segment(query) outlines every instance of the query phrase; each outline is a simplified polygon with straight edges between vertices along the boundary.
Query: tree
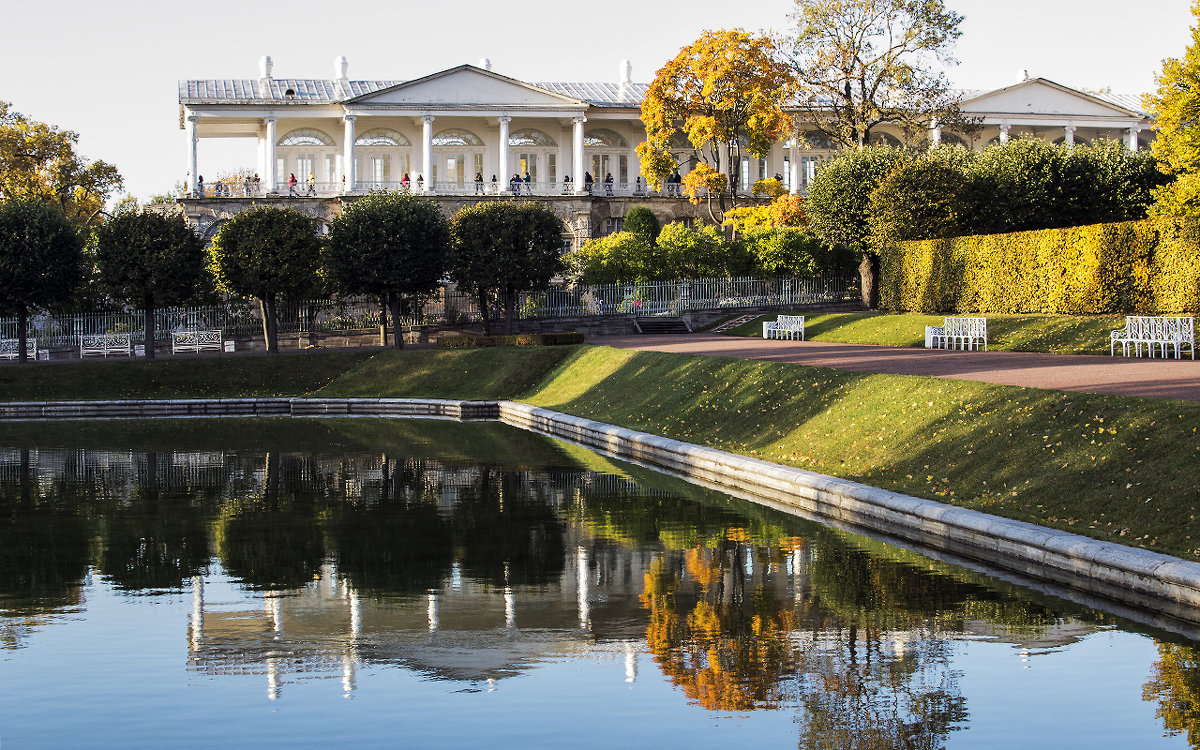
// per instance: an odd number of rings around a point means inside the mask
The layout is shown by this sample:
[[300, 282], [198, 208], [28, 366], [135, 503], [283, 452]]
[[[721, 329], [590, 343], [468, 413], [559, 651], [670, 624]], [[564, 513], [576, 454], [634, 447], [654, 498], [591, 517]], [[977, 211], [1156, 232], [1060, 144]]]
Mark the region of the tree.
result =
[[953, 236], [958, 235], [963, 224], [960, 199], [966, 179], [962, 171], [933, 156], [925, 156], [896, 166], [880, 183], [869, 197], [869, 225], [873, 242], [892, 242]]
[[[772, 144], [787, 131], [790, 122], [782, 107], [791, 79], [787, 66], [780, 60], [773, 40], [738, 29], [706, 32], [657, 72], [643, 99], [640, 116], [646, 128], [647, 140], [636, 148], [648, 183], [658, 190], [664, 180], [679, 163], [673, 153], [683, 133], [700, 162], [713, 168], [725, 163], [727, 185], [738, 186], [743, 150], [757, 157], [764, 157]], [[720, 207], [724, 211], [724, 190], [718, 188]]]
[[[1156, 76], [1157, 92], [1143, 96], [1143, 104], [1154, 124], [1156, 135], [1152, 150], [1164, 173], [1178, 177], [1174, 183], [1159, 188], [1155, 194], [1157, 202], [1153, 212], [1159, 215], [1179, 215], [1200, 213], [1200, 22], [1192, 27], [1192, 41], [1182, 58], [1164, 59], [1162, 73]], [[1192, 13], [1200, 21], [1200, 0], [1193, 0]]]
[[573, 277], [583, 284], [607, 284], [648, 280], [647, 273], [662, 266], [654, 262], [654, 249], [644, 236], [630, 231], [623, 231], [590, 240], [577, 250], [568, 254], [566, 261]]
[[829, 245], [841, 245], [863, 254], [860, 269], [863, 303], [873, 310], [878, 304], [877, 278], [878, 272], [878, 256], [871, 252], [867, 242], [870, 231], [868, 222], [871, 193], [897, 165], [913, 158], [910, 153], [900, 149], [876, 146], [843, 151], [824, 164], [810, 187], [806, 205], [810, 231]]
[[490, 312], [496, 304], [503, 304], [506, 333], [512, 333], [519, 293], [547, 287], [552, 277], [564, 268], [561, 255], [563, 225], [550, 209], [542, 204], [533, 202], [485, 202], [466, 207], [458, 212], [451, 223], [452, 255], [450, 275], [461, 289], [476, 296], [483, 316], [485, 332], [491, 334]]
[[29, 310], [65, 302], [82, 282], [82, 259], [83, 241], [78, 231], [66, 217], [60, 207], [37, 198], [10, 198], [0, 203], [0, 312], [18, 317], [19, 360], [27, 361], [27, 330]]
[[94, 249], [101, 291], [114, 300], [139, 305], [145, 312], [144, 342], [147, 359], [155, 357], [155, 309], [184, 303], [201, 291], [209, 277], [205, 268], [204, 243], [191, 229], [181, 215], [167, 216], [150, 212], [129, 212], [118, 214], [96, 229]]
[[925, 130], [934, 120], [946, 126], [962, 121], [948, 80], [936, 64], [955, 65], [949, 49], [961, 34], [962, 16], [945, 8], [942, 0], [796, 0], [791, 17], [795, 31], [789, 39], [797, 89], [798, 121], [807, 122], [842, 148], [858, 148], [869, 144], [872, 128], [889, 123], [910, 134]]
[[320, 243], [316, 220], [294, 209], [259, 207], [236, 215], [221, 227], [214, 239], [210, 251], [210, 267], [219, 287], [224, 291], [259, 299], [263, 319], [264, 337], [268, 353], [278, 353], [278, 329], [276, 307], [278, 295], [301, 296], [314, 293], [318, 287], [317, 273], [320, 255]]
[[9, 103], [0, 101], [0, 198], [36, 198], [57, 204], [69, 220], [77, 226], [87, 226], [101, 212], [108, 197], [122, 188], [123, 180], [114, 166], [102, 161], [89, 162], [74, 153], [79, 134], [32, 120], [12, 110]]
[[378, 297], [385, 308], [390, 309], [395, 330], [394, 343], [398, 349], [404, 346], [399, 322], [415, 310], [419, 310], [426, 299], [436, 291], [446, 271], [450, 249], [449, 223], [435, 203], [411, 195], [377, 194], [360, 199], [347, 206], [340, 217], [330, 222], [324, 265], [335, 288], [348, 294], [368, 294]]
[[650, 207], [640, 205], [631, 207], [625, 215], [623, 227], [625, 231], [630, 232], [643, 238], [648, 245], [653, 246], [661, 230], [660, 222]]

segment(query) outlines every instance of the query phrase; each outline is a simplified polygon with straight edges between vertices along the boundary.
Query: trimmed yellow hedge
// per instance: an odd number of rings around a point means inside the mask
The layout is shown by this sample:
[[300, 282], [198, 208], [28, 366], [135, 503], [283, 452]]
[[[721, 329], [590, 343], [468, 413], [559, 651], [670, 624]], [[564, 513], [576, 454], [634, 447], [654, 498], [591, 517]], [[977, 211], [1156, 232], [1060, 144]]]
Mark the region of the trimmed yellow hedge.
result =
[[887, 310], [933, 313], [954, 312], [1072, 314], [1200, 314], [1200, 217], [1158, 219], [1006, 234], [907, 242], [885, 247], [881, 252], [880, 305]]

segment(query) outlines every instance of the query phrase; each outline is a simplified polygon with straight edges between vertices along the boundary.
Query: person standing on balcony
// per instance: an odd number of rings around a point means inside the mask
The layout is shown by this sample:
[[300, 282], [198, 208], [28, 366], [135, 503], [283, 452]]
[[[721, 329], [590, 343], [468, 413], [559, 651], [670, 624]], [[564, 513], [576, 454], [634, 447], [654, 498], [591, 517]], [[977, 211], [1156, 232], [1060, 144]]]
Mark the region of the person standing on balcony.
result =
[[590, 172], [585, 172], [583, 179], [583, 185], [585, 193], [591, 194], [593, 185], [594, 183], [594, 179]]
[[570, 194], [571, 190], [571, 179], [570, 175], [564, 175], [563, 184], [563, 194], [566, 195]]
[[316, 184], [315, 175], [310, 172], [308, 179], [307, 185], [308, 187], [307, 194], [311, 196], [316, 196]]
[[531, 177], [527, 169], [523, 175], [522, 180], [525, 186], [525, 191], [527, 195], [532, 195], [531, 181]]
[[492, 194], [499, 194], [498, 182], [497, 175], [493, 174], [491, 178]]
[[252, 180], [253, 194], [258, 195], [260, 191], [260, 182], [259, 174], [255, 173]]
[[521, 181], [520, 176], [515, 172], [510, 179], [510, 190], [513, 195], [520, 195], [521, 187]]
[[481, 172], [477, 171], [474, 178], [475, 186], [475, 194], [483, 194], [484, 190], [484, 180]]
[[196, 190], [196, 194], [200, 197], [204, 197], [204, 179], [202, 175], [199, 175], [197, 181]]
[[606, 173], [604, 180], [605, 190], [607, 196], [609, 197], [613, 196], [613, 187], [614, 181], [613, 177], [610, 173]]
[[403, 192], [408, 192], [410, 187], [410, 180], [409, 173], [405, 172], [402, 177], [401, 184]]
[[298, 181], [294, 173], [291, 173], [288, 181], [289, 191], [289, 196], [297, 196], [297, 187]]

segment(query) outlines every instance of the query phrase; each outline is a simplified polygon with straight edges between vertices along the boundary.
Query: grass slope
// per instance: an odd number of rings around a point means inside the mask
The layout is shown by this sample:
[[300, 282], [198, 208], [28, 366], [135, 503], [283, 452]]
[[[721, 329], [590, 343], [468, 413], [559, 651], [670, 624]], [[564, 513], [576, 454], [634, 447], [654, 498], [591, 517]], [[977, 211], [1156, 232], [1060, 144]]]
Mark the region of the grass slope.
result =
[[1200, 464], [1200, 404], [1035, 390], [943, 379], [854, 373], [796, 365], [584, 347], [524, 400], [552, 409], [992, 513], [1191, 558], [1200, 557], [1200, 490], [1195, 483], [1195, 467]]
[[[989, 349], [998, 350], [1083, 354], [1110, 354], [1110, 331], [1124, 327], [1124, 318], [1119, 316], [1098, 316], [1094, 317], [999, 315], [987, 314]], [[941, 325], [944, 316], [912, 314], [842, 313], [806, 315], [805, 326], [806, 338], [810, 340], [856, 344], [915, 347], [924, 346], [924, 327]], [[762, 320], [775, 320], [775, 315], [767, 315], [733, 328], [726, 333], [738, 336], [761, 337]]]

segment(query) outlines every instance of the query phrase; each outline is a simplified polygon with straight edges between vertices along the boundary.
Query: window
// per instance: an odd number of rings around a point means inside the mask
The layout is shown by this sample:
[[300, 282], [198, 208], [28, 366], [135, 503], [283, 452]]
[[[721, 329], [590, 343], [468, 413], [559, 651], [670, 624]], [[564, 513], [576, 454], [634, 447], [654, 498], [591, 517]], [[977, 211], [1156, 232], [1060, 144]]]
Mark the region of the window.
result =
[[484, 146], [483, 142], [475, 135], [469, 131], [453, 129], [448, 129], [440, 132], [433, 136], [432, 145], [437, 146]]
[[510, 147], [533, 146], [556, 147], [558, 144], [547, 134], [539, 130], [531, 128], [526, 128], [510, 133], [509, 140]]
[[616, 218], [609, 218], [605, 220], [604, 227], [604, 234], [607, 235], [622, 231], [623, 227], [623, 217], [618, 217]]
[[405, 136], [394, 130], [382, 129], [372, 129], [360, 135], [355, 142], [355, 146], [411, 146], [411, 144]]
[[584, 147], [601, 147], [606, 146], [613, 147], [628, 148], [628, 142], [621, 136], [612, 130], [601, 128], [589, 131], [585, 134], [584, 141]]
[[297, 129], [285, 134], [278, 142], [278, 146], [334, 146], [334, 140], [321, 131], [314, 129]]

